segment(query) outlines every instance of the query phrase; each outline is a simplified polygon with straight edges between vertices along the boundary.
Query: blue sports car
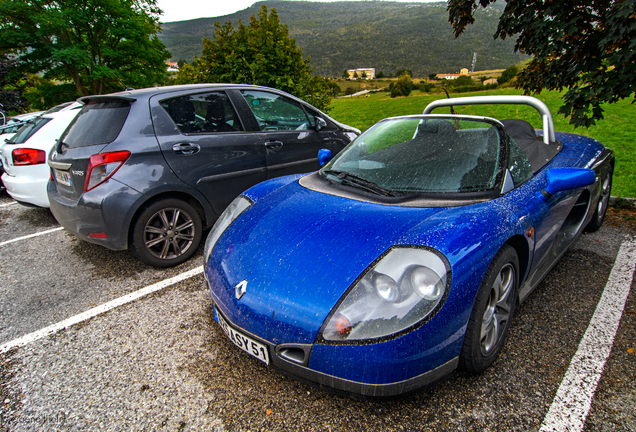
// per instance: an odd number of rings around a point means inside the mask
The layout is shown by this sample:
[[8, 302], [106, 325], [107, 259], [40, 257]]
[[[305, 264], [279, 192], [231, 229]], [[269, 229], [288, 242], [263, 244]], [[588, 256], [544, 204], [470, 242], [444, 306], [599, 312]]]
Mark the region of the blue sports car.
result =
[[[603, 221], [610, 195], [614, 162], [613, 152], [594, 139], [567, 133], [555, 133], [550, 111], [542, 101], [523, 95], [444, 99], [430, 104], [421, 115], [388, 118], [375, 124], [331, 160], [327, 150], [320, 154], [326, 164], [316, 173], [277, 178], [252, 187], [232, 202], [211, 230], [204, 249], [205, 278], [214, 306], [216, 320], [235, 345], [267, 364], [297, 378], [340, 391], [368, 396], [394, 396], [430, 384], [457, 368], [477, 373], [489, 367], [499, 354], [518, 304], [529, 295], [583, 230], [596, 231]], [[539, 131], [523, 120], [498, 120], [486, 117], [430, 113], [438, 107], [489, 103], [527, 104], [539, 111], [544, 124]]]

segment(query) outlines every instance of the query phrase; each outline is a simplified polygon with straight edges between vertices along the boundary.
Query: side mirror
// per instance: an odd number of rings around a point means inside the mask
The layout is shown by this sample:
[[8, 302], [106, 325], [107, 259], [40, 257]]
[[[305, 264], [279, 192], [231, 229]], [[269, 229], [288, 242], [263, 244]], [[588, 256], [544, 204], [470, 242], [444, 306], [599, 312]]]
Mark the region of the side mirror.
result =
[[323, 149], [325, 148], [318, 150], [318, 159], [320, 166], [323, 166], [327, 163], [332, 159], [332, 154], [330, 150], [328, 149]]
[[555, 193], [566, 190], [579, 188], [593, 184], [596, 180], [596, 175], [593, 169], [567, 168], [555, 168], [547, 171], [547, 177], [548, 185], [541, 192], [537, 193], [537, 197], [546, 203]]
[[319, 117], [315, 117], [315, 130], [318, 131], [319, 131], [326, 128], [328, 126], [326, 121], [323, 118]]

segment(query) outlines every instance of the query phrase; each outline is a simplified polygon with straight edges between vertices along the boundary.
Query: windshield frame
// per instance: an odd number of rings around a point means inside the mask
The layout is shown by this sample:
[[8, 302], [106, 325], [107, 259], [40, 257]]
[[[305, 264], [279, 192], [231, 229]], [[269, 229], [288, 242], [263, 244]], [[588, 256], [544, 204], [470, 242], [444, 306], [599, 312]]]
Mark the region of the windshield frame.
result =
[[363, 140], [369, 131], [387, 122], [399, 120], [424, 120], [435, 119], [455, 121], [474, 121], [486, 123], [496, 128], [499, 135], [499, 154], [498, 163], [495, 169], [495, 180], [492, 187], [488, 189], [477, 191], [428, 191], [398, 192], [396, 197], [379, 196], [373, 197], [373, 201], [389, 203], [393, 200], [396, 204], [410, 201], [433, 200], [440, 200], [446, 202], [453, 200], [465, 202], [474, 200], [481, 201], [495, 198], [501, 195], [510, 152], [510, 139], [502, 123], [493, 118], [481, 116], [444, 114], [420, 114], [418, 115], [397, 116], [384, 119], [375, 124], [353, 141], [317, 173], [318, 177], [331, 183], [337, 188], [342, 189], [348, 195], [353, 194], [363, 196], [366, 200], [374, 194], [359, 188], [355, 193], [351, 190], [357, 188], [337, 182], [329, 172], [340, 168], [334, 168], [334, 164], [352, 147], [356, 147], [359, 140]]

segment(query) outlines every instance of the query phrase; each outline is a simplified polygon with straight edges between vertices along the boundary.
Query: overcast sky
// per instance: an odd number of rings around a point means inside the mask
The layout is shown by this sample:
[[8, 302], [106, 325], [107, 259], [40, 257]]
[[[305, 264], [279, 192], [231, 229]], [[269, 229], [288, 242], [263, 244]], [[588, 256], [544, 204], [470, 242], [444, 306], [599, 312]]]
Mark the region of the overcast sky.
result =
[[[230, 14], [247, 8], [258, 0], [157, 0], [158, 5], [164, 12], [160, 20], [162, 22], [167, 22], [188, 20], [197, 18], [218, 17]], [[394, 0], [392, 1], [411, 2], [438, 2], [441, 0]], [[321, 0], [324, 1], [339, 1], [337, 0]], [[310, 1], [318, 1], [316, 0], [307, 0]]]

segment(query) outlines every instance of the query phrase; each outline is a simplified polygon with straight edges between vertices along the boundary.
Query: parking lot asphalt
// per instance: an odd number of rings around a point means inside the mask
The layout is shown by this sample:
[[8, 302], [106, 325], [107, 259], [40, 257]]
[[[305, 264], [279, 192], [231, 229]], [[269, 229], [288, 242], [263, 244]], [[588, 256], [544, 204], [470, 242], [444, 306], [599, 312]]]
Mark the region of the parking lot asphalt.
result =
[[[14, 347], [0, 355], [0, 431], [136, 430], [295, 431], [522, 431], [546, 429], [546, 416], [568, 371], [608, 284], [621, 245], [634, 239], [636, 224], [633, 213], [610, 212], [604, 226], [597, 233], [582, 235], [517, 312], [506, 345], [494, 366], [478, 376], [456, 371], [440, 384], [393, 400], [359, 400], [334, 394], [290, 379], [236, 349], [213, 320], [211, 305], [200, 273], [45, 337]], [[12, 203], [7, 194], [0, 194], [0, 346], [101, 305], [201, 266], [201, 249], [193, 259], [173, 269], [155, 269], [144, 265], [127, 252], [115, 252], [80, 241], [58, 227], [48, 210], [28, 208]], [[636, 423], [636, 293], [630, 289], [620, 322], [582, 430], [588, 431], [635, 431]], [[626, 284], [634, 288], [633, 273]]]

